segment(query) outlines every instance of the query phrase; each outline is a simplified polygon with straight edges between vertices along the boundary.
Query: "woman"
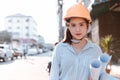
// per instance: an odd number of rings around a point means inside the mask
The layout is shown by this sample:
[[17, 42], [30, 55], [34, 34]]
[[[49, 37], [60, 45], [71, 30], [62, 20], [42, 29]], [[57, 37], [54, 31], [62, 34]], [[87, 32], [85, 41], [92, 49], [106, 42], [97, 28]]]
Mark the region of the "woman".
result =
[[[58, 43], [55, 48], [53, 57], [51, 71], [50, 76], [50, 80], [93, 80], [90, 74], [90, 65], [93, 60], [98, 58], [102, 53], [102, 52], [99, 46], [94, 43], [90, 42], [86, 37], [86, 36], [89, 31], [90, 26], [89, 25], [91, 22], [91, 18], [89, 12], [86, 7], [81, 4], [82, 3], [78, 3], [68, 9], [66, 16], [64, 18], [67, 27], [66, 32], [65, 39], [64, 37], [63, 41]], [[101, 73], [97, 80], [102, 76], [102, 73]], [[102, 78], [101, 80], [107, 80]]]

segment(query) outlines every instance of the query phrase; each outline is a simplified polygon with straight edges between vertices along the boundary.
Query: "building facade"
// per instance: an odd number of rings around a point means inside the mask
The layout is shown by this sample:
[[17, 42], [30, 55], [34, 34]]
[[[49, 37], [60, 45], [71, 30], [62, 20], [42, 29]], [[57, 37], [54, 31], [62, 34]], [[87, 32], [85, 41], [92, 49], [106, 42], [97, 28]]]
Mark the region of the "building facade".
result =
[[17, 45], [21, 45], [34, 44], [36, 43], [38, 34], [37, 31], [37, 25], [33, 18], [31, 17], [33, 16], [27, 16], [20, 14], [14, 14], [16, 15], [12, 15], [5, 17], [5, 27], [8, 32], [11, 32], [12, 36], [12, 42], [16, 42], [15, 43], [17, 42]]

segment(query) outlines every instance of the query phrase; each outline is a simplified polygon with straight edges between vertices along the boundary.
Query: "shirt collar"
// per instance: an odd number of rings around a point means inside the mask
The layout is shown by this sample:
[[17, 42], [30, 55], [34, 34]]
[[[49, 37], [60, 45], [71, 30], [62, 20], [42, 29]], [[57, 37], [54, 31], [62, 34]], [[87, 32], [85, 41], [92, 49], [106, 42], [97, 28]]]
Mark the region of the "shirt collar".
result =
[[[83, 50], [87, 50], [86, 49], [94, 47], [94, 45], [90, 40], [86, 39], [87, 41], [87, 43], [83, 49]], [[71, 51], [71, 45], [68, 43], [62, 43], [62, 46], [69, 48]]]
[[87, 41], [87, 43], [83, 49], [83, 50], [87, 50], [86, 49], [94, 47], [94, 45], [90, 40], [86, 39]]

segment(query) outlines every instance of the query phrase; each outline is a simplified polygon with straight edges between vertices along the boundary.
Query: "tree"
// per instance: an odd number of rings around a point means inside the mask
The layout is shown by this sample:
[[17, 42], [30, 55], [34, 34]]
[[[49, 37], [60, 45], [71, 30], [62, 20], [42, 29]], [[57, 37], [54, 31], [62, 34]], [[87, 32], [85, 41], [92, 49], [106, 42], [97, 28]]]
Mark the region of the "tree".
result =
[[3, 42], [10, 43], [11, 41], [11, 33], [10, 33], [6, 31], [1, 31], [0, 34], [0, 43], [5, 43]]
[[[112, 35], [108, 35], [106, 36], [101, 38], [100, 41], [100, 45], [103, 51], [104, 52], [110, 55], [112, 55], [112, 58], [109, 64], [111, 68], [112, 64], [112, 62], [117, 62], [120, 56], [120, 38], [113, 38], [113, 36]], [[106, 67], [106, 69], [107, 69], [107, 68]]]

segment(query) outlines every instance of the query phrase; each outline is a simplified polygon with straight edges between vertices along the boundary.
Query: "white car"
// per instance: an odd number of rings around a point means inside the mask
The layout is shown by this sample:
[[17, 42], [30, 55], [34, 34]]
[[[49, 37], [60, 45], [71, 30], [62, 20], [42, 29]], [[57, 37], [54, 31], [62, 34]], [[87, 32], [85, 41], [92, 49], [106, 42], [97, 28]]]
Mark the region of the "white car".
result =
[[13, 50], [11, 49], [9, 45], [4, 44], [0, 44], [0, 60], [1, 58], [3, 62], [7, 61], [10, 57], [12, 61], [14, 58], [13, 54]]
[[32, 55], [39, 54], [39, 50], [36, 48], [29, 48], [27, 52], [27, 55]]

